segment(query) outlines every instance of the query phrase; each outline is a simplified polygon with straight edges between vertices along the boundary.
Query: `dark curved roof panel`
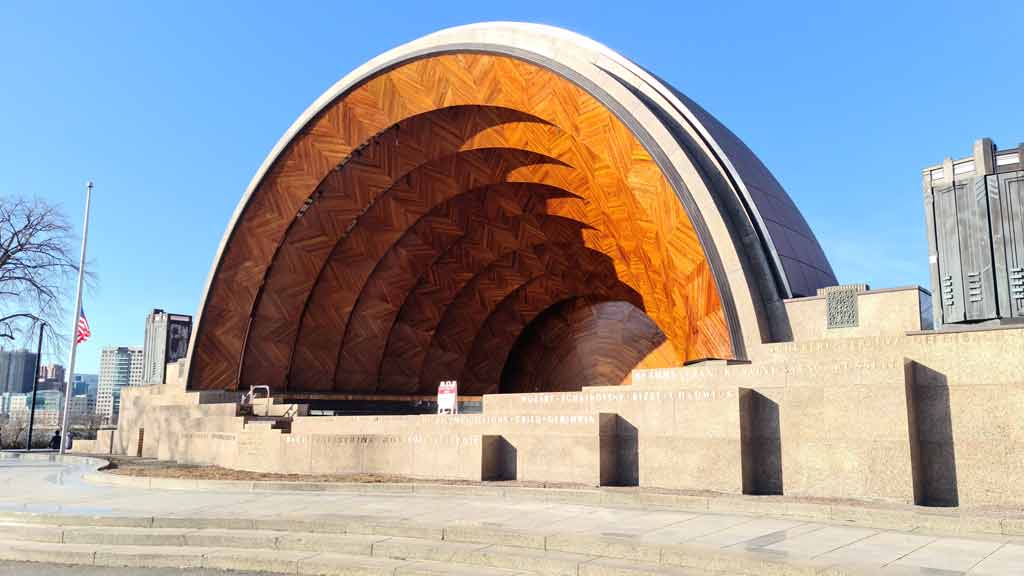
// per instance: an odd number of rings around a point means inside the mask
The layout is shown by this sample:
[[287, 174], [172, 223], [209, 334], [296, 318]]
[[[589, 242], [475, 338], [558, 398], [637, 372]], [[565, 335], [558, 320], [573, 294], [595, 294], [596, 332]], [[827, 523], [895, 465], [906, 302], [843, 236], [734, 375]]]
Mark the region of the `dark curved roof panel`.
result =
[[746, 191], [747, 209], [752, 220], [758, 228], [769, 252], [783, 269], [791, 297], [815, 295], [817, 288], [834, 285], [838, 282], [832, 268], [813, 232], [795, 204], [768, 169], [745, 143], [707, 111], [676, 89], [662, 80], [665, 85], [689, 108], [728, 158]]

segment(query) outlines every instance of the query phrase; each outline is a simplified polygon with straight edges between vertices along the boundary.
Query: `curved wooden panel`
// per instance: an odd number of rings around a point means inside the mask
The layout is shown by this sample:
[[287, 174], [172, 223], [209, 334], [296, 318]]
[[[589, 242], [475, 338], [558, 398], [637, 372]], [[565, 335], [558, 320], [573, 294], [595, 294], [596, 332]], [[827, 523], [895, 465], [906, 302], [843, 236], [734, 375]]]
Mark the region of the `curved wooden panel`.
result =
[[[592, 191], [599, 187], [624, 189], [625, 184], [604, 168], [604, 163], [581, 147], [559, 129], [542, 123], [510, 121], [476, 131], [474, 136], [462, 146], [463, 151], [498, 145], [523, 148], [539, 153], [551, 152], [564, 158], [590, 163], [588, 170], [583, 172], [551, 171], [545, 174], [546, 180], [560, 186], [578, 188], [592, 198], [603, 198], [607, 193]], [[444, 129], [444, 119], [451, 118], [468, 126], [459, 130], [461, 135], [500, 120], [517, 120], [517, 116], [498, 110], [463, 107], [420, 116], [410, 120], [413, 129], [405, 128], [399, 135], [390, 130], [374, 139], [372, 160], [365, 162], [350, 162], [339, 169], [338, 174], [358, 174], [392, 166], [408, 167], [413, 162], [401, 158], [417, 158], [431, 138]], [[587, 240], [601, 251], [616, 257], [635, 249], [633, 238], [645, 234], [629, 216], [630, 210], [605, 210], [606, 206], [615, 206], [614, 202], [589, 202], [580, 210], [581, 205], [560, 203], [557, 207], [561, 212], [601, 224], [609, 233]], [[286, 295], [291, 295], [292, 311], [278, 304], [281, 298], [273, 299], [274, 307], [261, 306], [261, 310], [280, 310], [281, 316], [268, 318], [262, 313], [253, 319], [253, 334], [301, 346], [292, 327], [297, 324], [296, 301], [306, 293], [307, 314], [310, 280], [293, 277], [290, 281], [292, 289], [282, 291]], [[345, 209], [345, 199], [335, 194], [310, 205], [302, 220], [315, 223], [321, 214], [338, 215], [333, 217], [351, 218], [351, 209]], [[619, 271], [627, 281], [649, 294], [658, 286], [665, 286], [662, 277], [648, 278], [654, 271], [642, 266], [629, 269], [624, 262]], [[262, 366], [250, 372], [256, 376], [246, 379], [246, 384], [269, 384], [274, 390], [280, 375], [270, 366]], [[245, 365], [277, 364], [278, 358], [251, 348]], [[322, 278], [323, 270], [332, 266], [348, 269], [350, 254], [334, 251], [333, 261], [321, 266], [317, 281]], [[334, 344], [334, 334], [321, 332], [309, 335], [305, 340], [324, 344], [324, 352]], [[355, 195], [359, 201], [373, 203], [380, 193], [376, 191], [389, 179], [380, 178], [368, 193]], [[274, 285], [273, 279], [288, 275], [273, 275], [280, 267], [271, 268], [267, 294], [278, 294], [283, 288]], [[320, 226], [321, 239], [337, 233], [341, 223], [336, 222], [331, 226]], [[362, 377], [374, 363], [363, 361], [355, 370], [355, 380], [369, 379]], [[310, 259], [311, 246], [303, 245], [306, 260], [322, 261], [322, 248]], [[254, 338], [255, 347], [270, 348], [274, 341]], [[335, 377], [338, 389], [344, 389], [349, 373]], [[346, 181], [347, 185], [358, 186], [359, 182], [329, 176], [327, 182]], [[606, 174], [605, 182], [595, 183], [591, 174]], [[259, 328], [272, 326], [276, 333], [261, 335]], [[354, 221], [346, 226], [342, 237], [352, 233]], [[324, 374], [320, 372], [315, 381], [322, 381]], [[328, 384], [322, 384], [317, 390], [325, 390]], [[287, 253], [288, 242], [281, 251]], [[288, 356], [294, 362], [294, 352]]]
[[[585, 235], [587, 245], [612, 257], [621, 278], [645, 296], [649, 312], [663, 324], [666, 331], [675, 336], [674, 343], [685, 356], [688, 339], [686, 331], [678, 323], [674, 313], [676, 295], [687, 287], [672, 288], [663, 265], [668, 264], [679, 274], [692, 269], [699, 260], [688, 260], [681, 256], [686, 250], [679, 252], [674, 260], [661, 258], [662, 251], [640, 249], [642, 245], [664, 246], [667, 240], [665, 231], [649, 226], [648, 209], [633, 194], [634, 188], [641, 188], [644, 184], [630, 182], [614, 167], [615, 161], [589, 149], [565, 131], [541, 124], [522, 125], [515, 134], [516, 142], [509, 143], [551, 156], [580, 169], [563, 172], [565, 180], [552, 183], [562, 188], [575, 191], [588, 201], [582, 205], [572, 205], [572, 209], [583, 208], [578, 212], [558, 212], [589, 224], [594, 231]], [[466, 146], [475, 146], [477, 140], [489, 141], [505, 136], [488, 129], [474, 137]], [[696, 236], [687, 239], [677, 233], [672, 236], [680, 246], [697, 241]], [[518, 142], [525, 135], [526, 144]]]
[[593, 291], [609, 285], [620, 286], [642, 306], [642, 300], [618, 280], [611, 258], [578, 244], [544, 244], [535, 247], [533, 251], [517, 251], [499, 260], [468, 284], [446, 311], [435, 332], [421, 369], [420, 390], [436, 389], [438, 381], [463, 377], [462, 389], [469, 394], [478, 394], [495, 391], [499, 383], [498, 378], [486, 383], [466, 379], [464, 369], [471, 350], [482, 334], [482, 328], [500, 304], [524, 286], [544, 279], [559, 285], [570, 285], [580, 290], [588, 290], [587, 283], [591, 283]]
[[[267, 385], [276, 390], [281, 387], [290, 367], [299, 324], [306, 301], [335, 245], [351, 228], [354, 222], [380, 194], [421, 164], [458, 153], [472, 136], [488, 128], [541, 121], [517, 111], [494, 107], [462, 106], [442, 109], [412, 117], [379, 134], [364, 146], [353, 151], [344, 163], [327, 175], [309, 198], [311, 202], [289, 228], [267, 272], [261, 296], [254, 309], [243, 360], [242, 379], [248, 385]], [[501, 134], [500, 128], [491, 134]]]
[[336, 245], [311, 292], [301, 322], [289, 379], [291, 385], [303, 390], [332, 390], [341, 342], [356, 299], [377, 262], [405, 231], [434, 207], [470, 189], [507, 181], [541, 181], [547, 172], [560, 167], [553, 159], [524, 151], [494, 148], [463, 152], [421, 165], [378, 197]]
[[[703, 251], [677, 197], [644, 147], [609, 110], [574, 84], [542, 67], [504, 56], [462, 53], [437, 55], [398, 65], [346, 93], [297, 135], [254, 190], [223, 249], [204, 304], [189, 377], [192, 388], [234, 388], [250, 313], [266, 272], [293, 221], [317, 186], [354, 150], [388, 128], [412, 116], [445, 107], [461, 105], [488, 105], [520, 110], [558, 127], [568, 135], [565, 147], [583, 161], [577, 166], [591, 185], [589, 196], [575, 187], [564, 187], [590, 200], [599, 214], [617, 216], [607, 222], [629, 222], [631, 231], [616, 238], [606, 251], [617, 251], [615, 268], [634, 271], [634, 276], [660, 279], [639, 288], [652, 315], [688, 359], [695, 350], [715, 350], [714, 357], [730, 357], [732, 348], [727, 332], [715, 333], [717, 322], [706, 322], [707, 331], [694, 335], [676, 321], [675, 309], [686, 304], [689, 290], [676, 284], [704, 261]], [[298, 275], [309, 274], [309, 267], [282, 263], [282, 268]], [[278, 366], [289, 352], [268, 355], [268, 364]], [[271, 321], [267, 328], [269, 335], [288, 329]], [[271, 294], [269, 281], [263, 288], [264, 298]], [[262, 372], [254, 365], [245, 376]], [[692, 338], [711, 339], [707, 342], [691, 342]], [[248, 341], [255, 340], [256, 323]]]
[[[497, 144], [518, 145], [538, 153], [552, 152], [567, 159], [588, 157], [562, 132], [553, 127], [539, 124], [517, 123], [509, 130], [505, 125], [481, 131], [464, 148]], [[589, 202], [585, 204], [559, 204], [558, 210], [607, 227], [612, 234], [589, 232], [585, 235], [588, 244], [620, 261], [620, 255], [630, 249], [622, 246], [623, 238], [640, 235], [640, 231], [635, 229], [637, 223], [628, 218], [629, 211], [608, 211], [604, 208], [615, 203]], [[590, 173], [601, 174], [608, 172], [601, 167], [605, 164], [589, 155], [589, 169], [581, 173], [569, 170], [547, 170], [542, 181], [581, 190], [591, 198], [600, 198], [605, 194], [591, 191], [599, 185], [591, 182]], [[339, 361], [335, 365], [335, 390], [362, 391], [372, 380], [373, 367], [377, 365], [369, 355], [346, 365]], [[653, 272], [644, 267], [627, 268], [624, 264], [620, 269], [620, 275], [632, 284], [641, 279], [638, 285], [650, 293], [653, 285], [665, 285], [660, 277], [648, 278]], [[334, 343], [332, 332], [319, 329], [310, 334], [309, 341], [323, 343], [325, 349]], [[343, 251], [339, 259], [336, 254], [328, 265], [335, 263], [348, 270], [350, 258]], [[390, 390], [392, 386], [399, 386], [396, 390], [404, 390], [405, 385], [413, 385], [412, 381], [399, 385], [390, 379], [382, 379], [383, 387]], [[611, 174], [601, 186], [611, 189], [617, 178]], [[316, 293], [326, 294], [328, 298], [337, 298], [331, 291], [318, 288]], [[336, 303], [324, 308], [339, 309]], [[500, 233], [500, 227], [493, 232]], [[567, 150], [575, 150], [572, 155]], [[620, 188], [625, 184], [618, 182]], [[302, 349], [301, 341], [297, 346]]]
[[[588, 170], [580, 172], [567, 170], [549, 170], [544, 176], [544, 181], [568, 189], [577, 189], [592, 199], [605, 197], [606, 193], [593, 191], [600, 186], [606, 189], [626, 186], [602, 167], [606, 164], [584, 150], [563, 132], [554, 127], [535, 123], [517, 123], [483, 130], [464, 146], [464, 150], [491, 145], [517, 146], [541, 154], [557, 154], [562, 161], [574, 160], [589, 163]], [[584, 203], [557, 203], [551, 207], [556, 212], [603, 226], [607, 232], [586, 234], [588, 244], [622, 262], [621, 254], [630, 252], [636, 244], [630, 238], [645, 234], [629, 216], [630, 211], [617, 210], [607, 211], [607, 205], [615, 206], [614, 202], [590, 202]], [[363, 387], [372, 380], [375, 363], [371, 354], [347, 363], [340, 360], [336, 365], [335, 389], [364, 391]], [[641, 266], [630, 268], [624, 262], [618, 271], [625, 280], [651, 294], [654, 286], [665, 286], [661, 277], [649, 278], [652, 272]], [[415, 386], [414, 374], [407, 374], [403, 385], [390, 378], [381, 379], [381, 386], [385, 389], [405, 390], [406, 386]], [[593, 181], [591, 174], [607, 174], [602, 183]], [[316, 341], [333, 343], [329, 334], [326, 339], [313, 335]], [[498, 227], [493, 230], [493, 234], [499, 234], [503, 231]], [[379, 263], [375, 269], [382, 269]], [[342, 266], [346, 266], [342, 257]]]
[[[546, 309], [558, 302], [572, 297], [587, 296], [608, 300], [624, 300], [639, 308], [645, 305], [639, 295], [603, 270], [573, 270], [564, 277], [546, 275], [531, 280], [507, 296], [489, 315], [473, 341], [472, 348], [468, 353], [462, 380], [476, 387], [487, 387], [491, 393], [498, 391], [502, 371], [509, 353], [523, 329]], [[576, 376], [573, 381], [580, 383], [585, 382]]]
[[[454, 246], [432, 265], [420, 278], [405, 300], [389, 335], [381, 367], [380, 383], [390, 390], [412, 393], [419, 389], [422, 367], [436, 331], [446, 312], [468, 284], [503, 258], [511, 260], [518, 251], [532, 251], [536, 245], [551, 243], [582, 245], [586, 225], [577, 221], [547, 214], [543, 220], [532, 220], [526, 217], [511, 219], [506, 222], [493, 220]], [[507, 233], [493, 233], [503, 230]]]
[[[552, 217], [544, 219], [549, 199], [574, 197], [569, 192], [549, 186], [533, 183], [501, 183], [471, 190], [437, 206], [403, 235], [377, 264], [359, 296], [347, 326], [338, 357], [335, 381], [347, 389], [358, 390], [377, 389], [380, 375], [379, 370], [389, 335], [404, 302], [420, 278], [436, 260], [457, 242], [464, 242], [468, 236], [471, 242], [479, 242], [481, 236], [492, 236], [515, 226], [520, 229], [510, 233], [518, 237], [535, 237], [539, 243], [546, 237], [544, 223], [566, 225]], [[571, 230], [579, 237], [579, 225], [574, 225]]]
[[[633, 369], [641, 365], [646, 358], [663, 350], [666, 336], [645, 313], [630, 302], [593, 297], [577, 297], [564, 300], [544, 310], [521, 332], [505, 361], [501, 376], [500, 393], [515, 393], [576, 391], [585, 386], [614, 386], [623, 383]], [[489, 382], [496, 361], [484, 364], [489, 375], [479, 377]], [[500, 357], [503, 349], [497, 349], [495, 356]], [[470, 360], [471, 367], [478, 365], [476, 360]]]

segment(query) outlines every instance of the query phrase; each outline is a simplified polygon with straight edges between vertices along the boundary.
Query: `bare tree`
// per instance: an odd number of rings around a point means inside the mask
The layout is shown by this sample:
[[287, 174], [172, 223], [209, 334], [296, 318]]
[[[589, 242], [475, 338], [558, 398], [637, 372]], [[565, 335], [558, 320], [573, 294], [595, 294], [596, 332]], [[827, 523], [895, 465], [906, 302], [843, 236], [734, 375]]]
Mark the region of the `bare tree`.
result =
[[78, 415], [72, 419], [71, 428], [75, 432], [76, 438], [89, 439], [95, 439], [97, 431], [103, 424], [104, 417], [94, 412], [90, 412], [84, 414]]
[[13, 448], [24, 448], [24, 443], [23, 437], [27, 433], [28, 425], [27, 419], [19, 418], [7, 418], [0, 429], [0, 448], [8, 449]]
[[58, 318], [62, 310], [61, 302], [71, 277], [77, 270], [77, 264], [72, 254], [72, 229], [60, 208], [41, 200], [4, 197], [0, 197], [0, 337], [14, 339], [30, 330], [40, 321], [59, 325]]

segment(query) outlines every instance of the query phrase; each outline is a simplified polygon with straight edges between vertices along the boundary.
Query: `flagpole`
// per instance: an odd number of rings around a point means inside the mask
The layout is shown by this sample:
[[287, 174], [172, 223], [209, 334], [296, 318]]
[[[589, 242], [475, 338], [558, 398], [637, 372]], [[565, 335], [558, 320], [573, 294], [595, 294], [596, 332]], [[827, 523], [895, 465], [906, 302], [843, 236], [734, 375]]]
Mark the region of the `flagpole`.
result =
[[77, 349], [77, 336], [82, 304], [82, 292], [84, 275], [86, 248], [88, 233], [90, 203], [93, 184], [91, 180], [87, 183], [82, 242], [76, 292], [76, 296], [71, 333], [70, 351], [67, 374], [67, 382], [65, 388], [63, 414], [61, 422], [61, 434], [59, 454], [63, 455], [66, 451], [67, 439], [70, 432], [69, 423], [69, 416], [74, 377], [75, 362]]

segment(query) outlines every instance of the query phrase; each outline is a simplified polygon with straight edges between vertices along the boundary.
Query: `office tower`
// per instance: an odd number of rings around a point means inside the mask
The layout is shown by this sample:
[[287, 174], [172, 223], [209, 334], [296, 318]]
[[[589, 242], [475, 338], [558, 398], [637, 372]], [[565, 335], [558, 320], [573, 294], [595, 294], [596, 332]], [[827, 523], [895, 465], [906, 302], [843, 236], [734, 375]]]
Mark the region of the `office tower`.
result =
[[147, 316], [145, 333], [143, 384], [162, 384], [165, 380], [166, 364], [176, 361], [187, 354], [192, 322], [191, 316], [167, 313], [160, 309], [155, 309]]
[[141, 385], [143, 369], [143, 349], [139, 347], [119, 347], [109, 346], [102, 349], [96, 405], [96, 413], [102, 417], [105, 422], [112, 424], [117, 422], [120, 405], [120, 391], [123, 387]]

